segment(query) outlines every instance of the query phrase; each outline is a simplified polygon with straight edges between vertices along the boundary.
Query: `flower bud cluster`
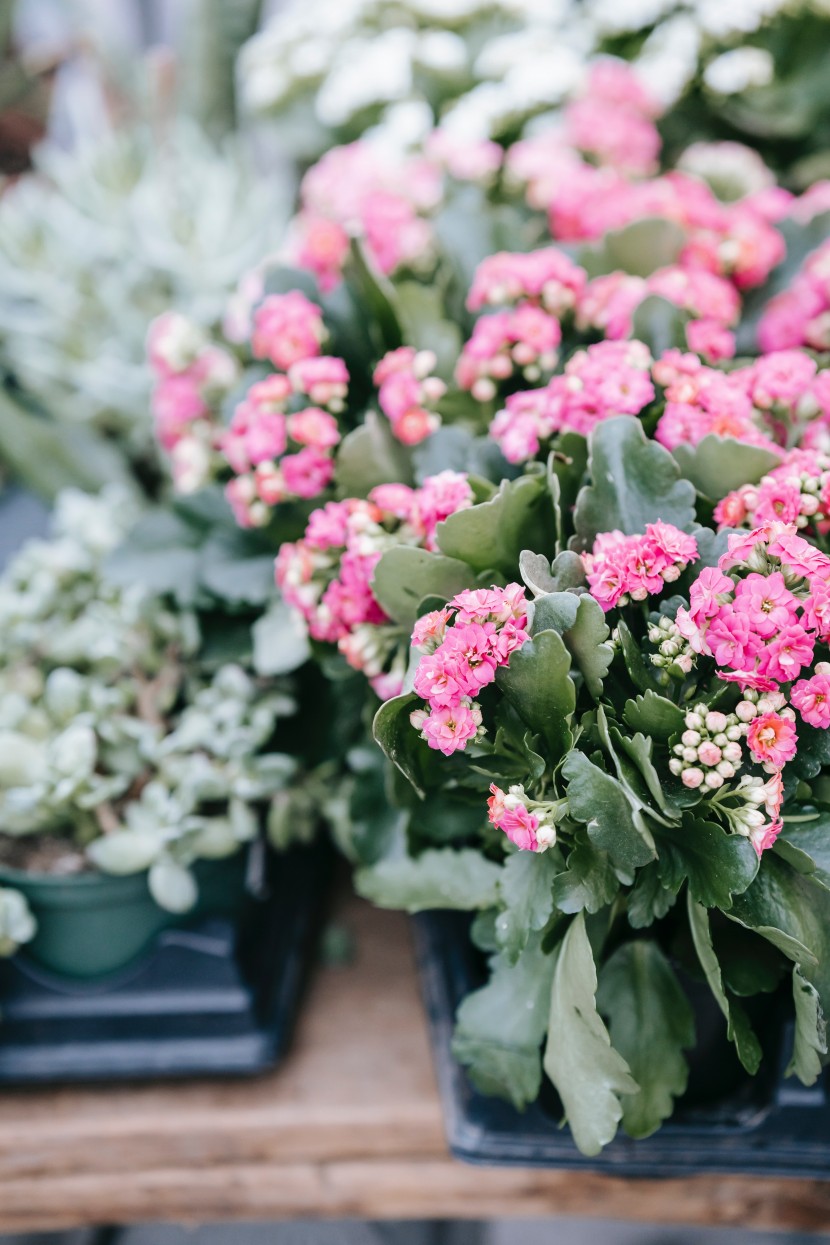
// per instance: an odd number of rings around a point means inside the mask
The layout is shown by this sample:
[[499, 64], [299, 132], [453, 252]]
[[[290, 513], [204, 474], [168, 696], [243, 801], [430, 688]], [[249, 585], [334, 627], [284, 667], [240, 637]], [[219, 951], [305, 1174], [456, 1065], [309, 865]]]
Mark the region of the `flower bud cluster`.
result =
[[652, 664], [668, 673], [672, 677], [682, 679], [692, 671], [696, 655], [690, 644], [681, 634], [675, 622], [667, 616], [663, 615], [649, 627], [648, 640], [658, 649], [650, 658]]
[[749, 728], [737, 713], [726, 714], [709, 708], [703, 703], [698, 703], [685, 714], [685, 728], [678, 743], [673, 747], [669, 766], [671, 773], [680, 778], [684, 786], [692, 790], [716, 791], [732, 779], [743, 765], [745, 760], [742, 742]]

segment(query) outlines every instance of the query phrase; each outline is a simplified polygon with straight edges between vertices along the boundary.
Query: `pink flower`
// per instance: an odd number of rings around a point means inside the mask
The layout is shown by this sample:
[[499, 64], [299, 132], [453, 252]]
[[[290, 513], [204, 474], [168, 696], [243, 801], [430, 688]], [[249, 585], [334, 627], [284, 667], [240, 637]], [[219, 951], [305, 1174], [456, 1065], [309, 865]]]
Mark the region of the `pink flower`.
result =
[[781, 572], [775, 572], [767, 576], [751, 573], [738, 583], [735, 590], [735, 609], [746, 613], [755, 632], [767, 639], [795, 622], [798, 601], [787, 588]]
[[321, 310], [300, 291], [295, 290], [281, 295], [267, 295], [254, 312], [254, 325], [251, 346], [255, 358], [267, 358], [279, 369], [286, 371], [295, 363], [320, 354], [320, 346], [325, 334]]
[[433, 708], [421, 726], [421, 731], [430, 748], [440, 751], [445, 755], [450, 755], [456, 751], [465, 749], [468, 742], [476, 737], [481, 721], [480, 712], [464, 703], [458, 703], [452, 707]]
[[316, 407], [310, 407], [288, 416], [287, 427], [291, 439], [301, 445], [310, 446], [321, 451], [331, 450], [340, 442], [340, 433], [336, 419], [328, 412]]
[[784, 627], [775, 634], [761, 654], [760, 671], [779, 682], [788, 682], [797, 678], [803, 667], [810, 665], [813, 657], [814, 637], [805, 630], [801, 623], [797, 622]]
[[509, 839], [521, 850], [537, 851], [539, 847], [536, 832], [539, 826], [539, 820], [518, 797], [506, 794], [495, 784], [491, 784], [490, 790], [492, 794], [488, 799], [488, 816], [491, 823], [506, 834]]
[[411, 639], [414, 646], [429, 652], [433, 651], [443, 640], [452, 612], [450, 606], [428, 613], [417, 620], [414, 626]]
[[313, 447], [305, 447], [296, 454], [284, 456], [281, 461], [282, 472], [287, 489], [297, 497], [306, 499], [315, 497], [324, 491], [333, 478], [334, 466], [332, 459]]
[[830, 724], [830, 677], [824, 674], [816, 674], [809, 679], [800, 680], [791, 689], [790, 700], [806, 722], [815, 727], [826, 729]]
[[288, 381], [295, 392], [306, 395], [313, 404], [326, 407], [339, 408], [347, 396], [349, 377], [345, 362], [339, 358], [331, 356], [318, 356], [302, 359], [291, 365], [288, 371]]
[[749, 725], [747, 736], [747, 742], [752, 756], [755, 761], [779, 770], [797, 754], [797, 734], [793, 722], [773, 711], [756, 716]]

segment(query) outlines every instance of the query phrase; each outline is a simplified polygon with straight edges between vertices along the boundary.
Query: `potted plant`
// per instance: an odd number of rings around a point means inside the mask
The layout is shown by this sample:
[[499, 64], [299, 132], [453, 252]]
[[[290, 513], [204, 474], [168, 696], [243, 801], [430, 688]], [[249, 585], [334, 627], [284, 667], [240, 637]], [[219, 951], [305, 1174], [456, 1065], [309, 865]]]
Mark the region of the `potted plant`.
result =
[[[694, 524], [694, 497], [660, 447], [647, 444], [631, 416], [601, 424], [589, 440], [588, 475], [571, 514], [547, 483], [548, 537], [540, 551], [524, 551], [514, 564], [482, 571], [473, 519], [488, 503], [448, 520], [438, 535], [436, 586], [445, 548], [469, 568], [469, 587], [415, 621], [409, 689], [377, 711], [374, 736], [411, 786], [403, 840], [357, 879], [361, 890], [378, 902], [407, 908], [454, 907], [478, 912], [472, 935], [489, 956], [489, 980], [458, 1011], [454, 1049], [478, 1087], [522, 1106], [538, 1098], [544, 1075], [553, 1083], [579, 1150], [596, 1155], [621, 1126], [633, 1137], [649, 1136], [668, 1117], [687, 1084], [686, 1050], [695, 1046], [693, 1015], [678, 968], [707, 982], [746, 1072], [757, 1074], [763, 1047], [750, 1018], [752, 1003], [791, 982], [795, 1038], [788, 1069], [809, 1085], [818, 1077], [826, 1055], [828, 889], [824, 766], [830, 757], [825, 702], [830, 686], [823, 610], [830, 560], [793, 525], [771, 519], [752, 530], [718, 534]], [[406, 550], [391, 550], [377, 572], [404, 592]], [[516, 507], [529, 504], [514, 482], [504, 488]]]
[[[106, 579], [105, 562], [133, 518], [129, 500], [115, 489], [94, 498], [70, 492], [59, 497], [52, 538], [25, 544], [0, 580], [0, 614], [5, 638], [0, 674], [0, 715], [3, 761], [0, 777], [0, 876], [4, 888], [4, 950], [30, 939], [29, 954], [54, 971], [83, 978], [109, 972], [136, 958], [164, 926], [206, 912], [237, 913], [245, 895], [245, 850], [271, 816], [275, 837], [285, 836], [286, 789], [299, 764], [277, 739], [295, 708], [288, 686], [260, 679], [246, 660], [210, 657], [194, 611], [178, 609], [138, 585], [118, 587]], [[311, 830], [308, 820], [295, 815], [291, 829], [295, 837]], [[9, 891], [24, 895], [37, 926], [27, 921], [23, 905]]]

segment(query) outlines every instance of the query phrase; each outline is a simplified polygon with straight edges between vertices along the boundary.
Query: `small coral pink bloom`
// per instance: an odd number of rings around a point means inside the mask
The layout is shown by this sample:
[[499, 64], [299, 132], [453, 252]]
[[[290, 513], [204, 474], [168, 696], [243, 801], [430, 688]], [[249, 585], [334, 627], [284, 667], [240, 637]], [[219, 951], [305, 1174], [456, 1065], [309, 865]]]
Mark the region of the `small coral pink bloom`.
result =
[[796, 755], [797, 745], [797, 733], [792, 721], [773, 712], [758, 715], [748, 726], [747, 741], [753, 760], [779, 770]]

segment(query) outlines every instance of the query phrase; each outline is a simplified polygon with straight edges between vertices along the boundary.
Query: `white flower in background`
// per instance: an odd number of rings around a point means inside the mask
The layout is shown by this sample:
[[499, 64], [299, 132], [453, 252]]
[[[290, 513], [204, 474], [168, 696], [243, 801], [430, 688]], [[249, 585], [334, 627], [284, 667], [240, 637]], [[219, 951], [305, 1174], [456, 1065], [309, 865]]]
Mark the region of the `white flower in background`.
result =
[[704, 80], [707, 87], [714, 92], [725, 96], [737, 94], [751, 87], [764, 86], [772, 82], [774, 75], [774, 62], [770, 53], [764, 49], [748, 46], [733, 49], [719, 56], [708, 64], [704, 72]]

